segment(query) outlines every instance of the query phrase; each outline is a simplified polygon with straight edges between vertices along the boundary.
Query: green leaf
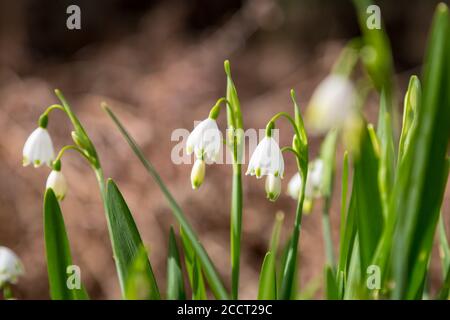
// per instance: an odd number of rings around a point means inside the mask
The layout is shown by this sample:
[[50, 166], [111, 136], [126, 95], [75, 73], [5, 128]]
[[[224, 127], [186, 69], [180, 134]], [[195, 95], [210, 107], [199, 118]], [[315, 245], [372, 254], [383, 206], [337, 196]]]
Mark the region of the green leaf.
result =
[[[350, 277], [349, 274], [350, 273], [349, 269], [352, 255], [354, 250], [355, 250], [354, 245], [357, 240], [357, 220], [356, 222], [357, 215], [356, 196], [356, 191], [352, 188], [352, 193], [350, 198], [350, 202], [347, 210], [346, 219], [340, 222], [345, 225], [341, 229], [340, 252], [338, 267], [337, 278], [340, 295], [340, 299], [344, 297], [344, 291], [347, 286], [347, 282]], [[348, 166], [348, 161], [343, 167]]]
[[216, 298], [224, 300], [228, 298], [228, 294], [215, 268], [206, 251], [201, 244], [191, 226], [187, 220], [182, 210], [169, 191], [153, 166], [146, 158], [134, 140], [129, 134], [121, 123], [111, 110], [104, 104], [101, 105], [111, 118], [131, 148], [151, 176], [157, 184], [163, 193], [172, 210], [173, 214], [183, 229], [184, 233], [200, 262], [204, 273], [207, 279], [212, 291]]
[[388, 37], [383, 26], [380, 28], [369, 28], [367, 23], [369, 16], [366, 9], [374, 3], [370, 0], [352, 0], [355, 6], [357, 11], [360, 28], [362, 32], [365, 47], [363, 48], [361, 53], [363, 62], [375, 86], [379, 92], [386, 90], [388, 97], [392, 97], [393, 81], [393, 62], [391, 50]]
[[[71, 280], [71, 277], [82, 276], [76, 273], [72, 275], [69, 268], [73, 265], [72, 260], [69, 243], [61, 210], [56, 197], [52, 189], [47, 189], [44, 198], [44, 233], [49, 283], [50, 291], [50, 295], [53, 300], [85, 300], [89, 298], [83, 286], [79, 282], [81, 289], [76, 289], [77, 281], [81, 281], [81, 279], [75, 279]], [[69, 284], [75, 285], [75, 289], [69, 289]]]
[[277, 299], [277, 295], [276, 274], [274, 258], [273, 254], [269, 251], [266, 255], [263, 262], [261, 269], [259, 283], [258, 300], [273, 300]]
[[186, 298], [183, 276], [178, 248], [177, 247], [175, 235], [172, 227], [170, 228], [169, 243], [169, 248], [167, 266], [167, 290], [166, 294], [168, 300], [185, 300]]
[[449, 245], [445, 228], [444, 217], [442, 216], [442, 212], [441, 212], [438, 226], [439, 228], [439, 251], [441, 260], [442, 274], [444, 278], [445, 278], [447, 270], [450, 265], [450, 249]]
[[152, 279], [148, 275], [148, 257], [147, 250], [142, 245], [138, 250], [129, 268], [125, 285], [125, 298], [128, 300], [152, 300]]
[[439, 250], [441, 261], [442, 273], [443, 279], [443, 283], [441, 288], [439, 292], [438, 299], [445, 300], [449, 299], [450, 283], [450, 249], [445, 229], [444, 219], [441, 212], [439, 223], [438, 228], [439, 226]]
[[381, 95], [379, 118], [377, 130], [377, 134], [380, 144], [380, 159], [378, 177], [378, 181], [383, 210], [384, 217], [387, 217], [387, 213], [391, 194], [394, 182], [395, 155], [394, 144], [394, 139], [392, 130], [391, 117], [387, 110], [387, 98], [384, 90]]
[[337, 282], [335, 278], [334, 273], [331, 267], [326, 265], [325, 269], [326, 279], [326, 296], [327, 300], [335, 300], [339, 299], [340, 293], [339, 295], [339, 290], [337, 284]]
[[404, 104], [403, 119], [401, 135], [400, 134], [399, 149], [398, 162], [400, 162], [404, 155], [406, 150], [409, 146], [412, 133], [417, 123], [417, 114], [420, 107], [420, 102], [422, 94], [421, 91], [421, 85], [419, 80], [417, 76], [413, 75], [410, 79], [407, 91], [404, 98]]
[[379, 165], [372, 141], [369, 135], [369, 129], [362, 130], [361, 142], [359, 155], [354, 159], [354, 168], [353, 191], [355, 197], [357, 229], [361, 251], [360, 254], [362, 271], [364, 272], [371, 263], [380, 238], [383, 227], [384, 220], [382, 211], [381, 198], [378, 185], [378, 173]]
[[449, 61], [450, 49], [449, 15], [447, 6], [441, 2], [436, 10], [424, 65], [423, 94], [418, 113], [417, 126], [412, 135], [409, 147], [406, 151], [398, 174], [399, 178], [394, 188], [393, 200], [390, 210], [398, 215], [393, 244], [392, 262], [395, 285], [393, 297], [397, 299], [416, 299], [422, 297], [423, 287], [437, 223], [447, 180], [448, 168], [446, 156], [450, 137], [450, 72], [450, 65]]
[[322, 219], [327, 265], [334, 269], [334, 253], [329, 214], [331, 204], [335, 170], [335, 165], [336, 149], [338, 133], [337, 130], [330, 130], [321, 146], [320, 158], [323, 160], [323, 170], [321, 190], [324, 199], [324, 203], [322, 213]]
[[351, 246], [353, 242], [355, 234], [354, 229], [354, 223], [348, 220], [347, 196], [348, 190], [348, 182], [349, 166], [348, 153], [349, 152], [345, 151], [343, 159], [342, 173], [341, 192], [340, 218], [339, 245], [339, 258], [337, 272], [337, 276], [336, 276], [340, 294], [339, 297], [342, 298], [344, 288], [345, 284], [345, 280], [347, 268], [348, 257], [348, 253], [351, 252]]
[[[143, 245], [140, 235], [130, 211], [122, 195], [113, 180], [108, 179], [106, 197], [109, 220], [109, 226], [113, 251], [120, 284], [123, 296], [126, 297], [126, 281], [130, 267], [136, 259], [140, 249]], [[150, 285], [150, 295], [151, 299], [160, 299], [159, 290], [150, 263], [147, 258], [143, 275], [147, 278]]]
[[188, 274], [188, 276], [192, 291], [192, 300], [206, 300], [207, 298], [203, 275], [200, 262], [197, 257], [194, 250], [191, 245], [190, 242], [182, 228], [180, 226], [180, 234], [184, 250], [185, 263]]
[[278, 248], [279, 239], [281, 231], [282, 224], [284, 220], [284, 215], [282, 212], [278, 212], [276, 215], [275, 223], [272, 231], [272, 235], [268, 253], [265, 256], [261, 270], [259, 282], [258, 300], [264, 300], [277, 299], [276, 263], [276, 259]]

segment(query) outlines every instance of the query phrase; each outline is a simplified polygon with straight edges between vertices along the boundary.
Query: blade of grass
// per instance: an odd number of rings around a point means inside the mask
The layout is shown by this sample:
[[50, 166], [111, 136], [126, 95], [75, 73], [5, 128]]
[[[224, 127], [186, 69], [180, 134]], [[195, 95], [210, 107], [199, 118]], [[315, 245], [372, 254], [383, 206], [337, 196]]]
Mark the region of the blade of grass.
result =
[[[111, 239], [115, 261], [123, 296], [126, 296], [126, 280], [128, 276], [128, 272], [130, 267], [134, 261], [140, 249], [143, 245], [140, 235], [130, 211], [123, 197], [114, 181], [110, 179], [107, 182], [107, 190], [106, 195], [107, 207], [110, 220]], [[153, 299], [160, 299], [160, 295], [150, 262], [147, 259], [145, 267], [145, 274], [150, 285], [150, 297]]]
[[172, 195], [167, 188], [159, 175], [153, 166], [145, 157], [143, 153], [116, 116], [107, 106], [105, 103], [101, 105], [113, 121], [135, 154], [141, 162], [147, 171], [158, 185], [169, 204], [176, 219], [183, 229], [184, 232], [201, 264], [204, 273], [213, 293], [216, 298], [224, 300], [228, 298], [228, 294], [215, 268], [206, 251], [201, 244], [191, 226], [187, 220], [182, 210]]
[[73, 265], [72, 260], [69, 243], [61, 210], [56, 197], [52, 189], [47, 189], [44, 198], [44, 233], [48, 274], [50, 291], [50, 295], [53, 300], [85, 300], [89, 298], [83, 286], [78, 289], [69, 289], [69, 282], [68, 267]]
[[169, 236], [169, 248], [167, 266], [167, 290], [166, 294], [168, 300], [185, 300], [186, 298], [183, 276], [178, 248], [176, 243], [176, 239], [175, 234], [171, 226]]

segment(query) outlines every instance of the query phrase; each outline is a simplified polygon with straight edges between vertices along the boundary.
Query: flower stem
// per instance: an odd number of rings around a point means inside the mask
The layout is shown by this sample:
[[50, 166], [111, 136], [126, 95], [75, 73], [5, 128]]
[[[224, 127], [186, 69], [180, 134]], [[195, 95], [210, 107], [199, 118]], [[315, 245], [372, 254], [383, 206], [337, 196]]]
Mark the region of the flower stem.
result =
[[300, 235], [303, 207], [305, 188], [305, 184], [303, 184], [301, 194], [297, 203], [296, 215], [295, 219], [294, 228], [291, 240], [291, 246], [288, 253], [287, 259], [283, 273], [281, 288], [280, 297], [278, 297], [282, 300], [286, 300], [290, 299], [294, 282], [295, 269], [297, 264], [297, 260], [298, 244]]
[[83, 150], [77, 146], [73, 145], [66, 145], [60, 150], [57, 156], [54, 161], [55, 162], [61, 160], [62, 157], [64, 153], [68, 150], [74, 150], [78, 152], [91, 164], [93, 164], [91, 158], [87, 156]]
[[331, 198], [327, 197], [328, 198], [324, 199], [325, 202], [322, 213], [322, 220], [324, 240], [325, 246], [326, 260], [326, 264], [332, 268], [334, 268], [334, 259], [333, 244], [331, 232], [331, 227], [329, 215], [330, 203]]
[[238, 299], [239, 276], [240, 262], [240, 246], [241, 240], [242, 218], [242, 197], [241, 164], [237, 163], [233, 165], [232, 195], [231, 204], [231, 215], [230, 213], [231, 221], [230, 237], [231, 239], [231, 252], [232, 278], [232, 299]]

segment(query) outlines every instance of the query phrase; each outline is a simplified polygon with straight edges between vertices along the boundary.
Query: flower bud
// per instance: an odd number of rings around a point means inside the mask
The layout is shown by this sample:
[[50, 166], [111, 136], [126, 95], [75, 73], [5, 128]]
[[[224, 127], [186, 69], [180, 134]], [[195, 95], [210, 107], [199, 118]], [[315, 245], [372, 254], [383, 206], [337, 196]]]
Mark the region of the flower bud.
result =
[[199, 188], [203, 182], [204, 181], [205, 173], [206, 168], [205, 161], [200, 159], [197, 159], [194, 164], [191, 173], [191, 179], [192, 187], [194, 190]]
[[279, 196], [281, 192], [281, 179], [279, 175], [274, 176], [276, 175], [269, 174], [266, 179], [265, 186], [267, 197], [270, 201], [276, 201]]
[[56, 197], [59, 201], [63, 200], [67, 192], [67, 185], [66, 180], [64, 176], [61, 172], [62, 171], [52, 170], [50, 174], [47, 179], [46, 186], [47, 189], [50, 188], [54, 191]]

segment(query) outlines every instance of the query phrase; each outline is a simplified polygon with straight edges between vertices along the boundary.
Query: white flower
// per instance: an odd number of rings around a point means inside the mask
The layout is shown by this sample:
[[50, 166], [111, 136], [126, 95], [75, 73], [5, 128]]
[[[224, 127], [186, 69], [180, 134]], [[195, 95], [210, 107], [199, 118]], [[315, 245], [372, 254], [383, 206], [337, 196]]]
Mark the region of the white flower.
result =
[[221, 146], [221, 134], [218, 128], [217, 124], [215, 120], [210, 118], [207, 118], [198, 124], [193, 130], [190, 134], [187, 140], [186, 146], [186, 150], [188, 154], [195, 153], [197, 159], [201, 159], [205, 160], [209, 162], [213, 162], [217, 160], [217, 156], [219, 155]]
[[317, 133], [324, 133], [333, 128], [338, 128], [343, 126], [348, 120], [353, 119], [357, 111], [356, 106], [356, 96], [355, 89], [352, 83], [348, 78], [338, 75], [328, 75], [319, 85], [314, 92], [309, 104], [306, 115], [306, 120], [311, 130]]
[[266, 136], [258, 145], [255, 150], [251, 157], [248, 168], [246, 174], [254, 175], [258, 178], [264, 175], [269, 175], [269, 174], [283, 178], [284, 172], [284, 161], [283, 156], [278, 144], [273, 137], [268, 137]]
[[197, 159], [194, 164], [191, 173], [191, 181], [192, 187], [194, 190], [199, 188], [203, 182], [204, 180], [206, 167], [205, 162], [204, 160]]
[[280, 176], [276, 176], [271, 174], [268, 174], [266, 179], [265, 186], [267, 197], [270, 201], [276, 201], [279, 196], [281, 192], [281, 180]]
[[313, 195], [313, 197], [317, 197], [321, 196], [322, 192], [323, 169], [324, 167], [323, 160], [319, 158], [309, 163], [306, 189], [308, 189], [309, 193]]
[[0, 289], [4, 285], [8, 283], [13, 284], [17, 282], [17, 278], [23, 274], [23, 266], [20, 260], [13, 251], [5, 247], [0, 246]]
[[46, 186], [47, 189], [50, 188], [54, 191], [55, 195], [58, 200], [63, 200], [66, 194], [68, 189], [66, 180], [64, 176], [61, 172], [62, 171], [52, 170], [47, 179]]
[[288, 184], [288, 194], [294, 199], [298, 199], [302, 186], [302, 179], [299, 173], [297, 172], [290, 180]]
[[33, 131], [26, 141], [23, 150], [23, 165], [26, 166], [32, 162], [36, 168], [45, 163], [50, 166], [54, 158], [54, 150], [52, 141], [50, 136], [48, 132], [45, 128], [39, 127]]
[[[308, 173], [307, 180], [305, 188], [305, 198], [310, 199], [316, 198], [320, 197], [321, 193], [323, 174], [323, 162], [321, 159], [317, 159], [309, 163]], [[298, 171], [291, 179], [288, 184], [288, 193], [293, 199], [298, 199], [302, 186], [302, 179]]]

